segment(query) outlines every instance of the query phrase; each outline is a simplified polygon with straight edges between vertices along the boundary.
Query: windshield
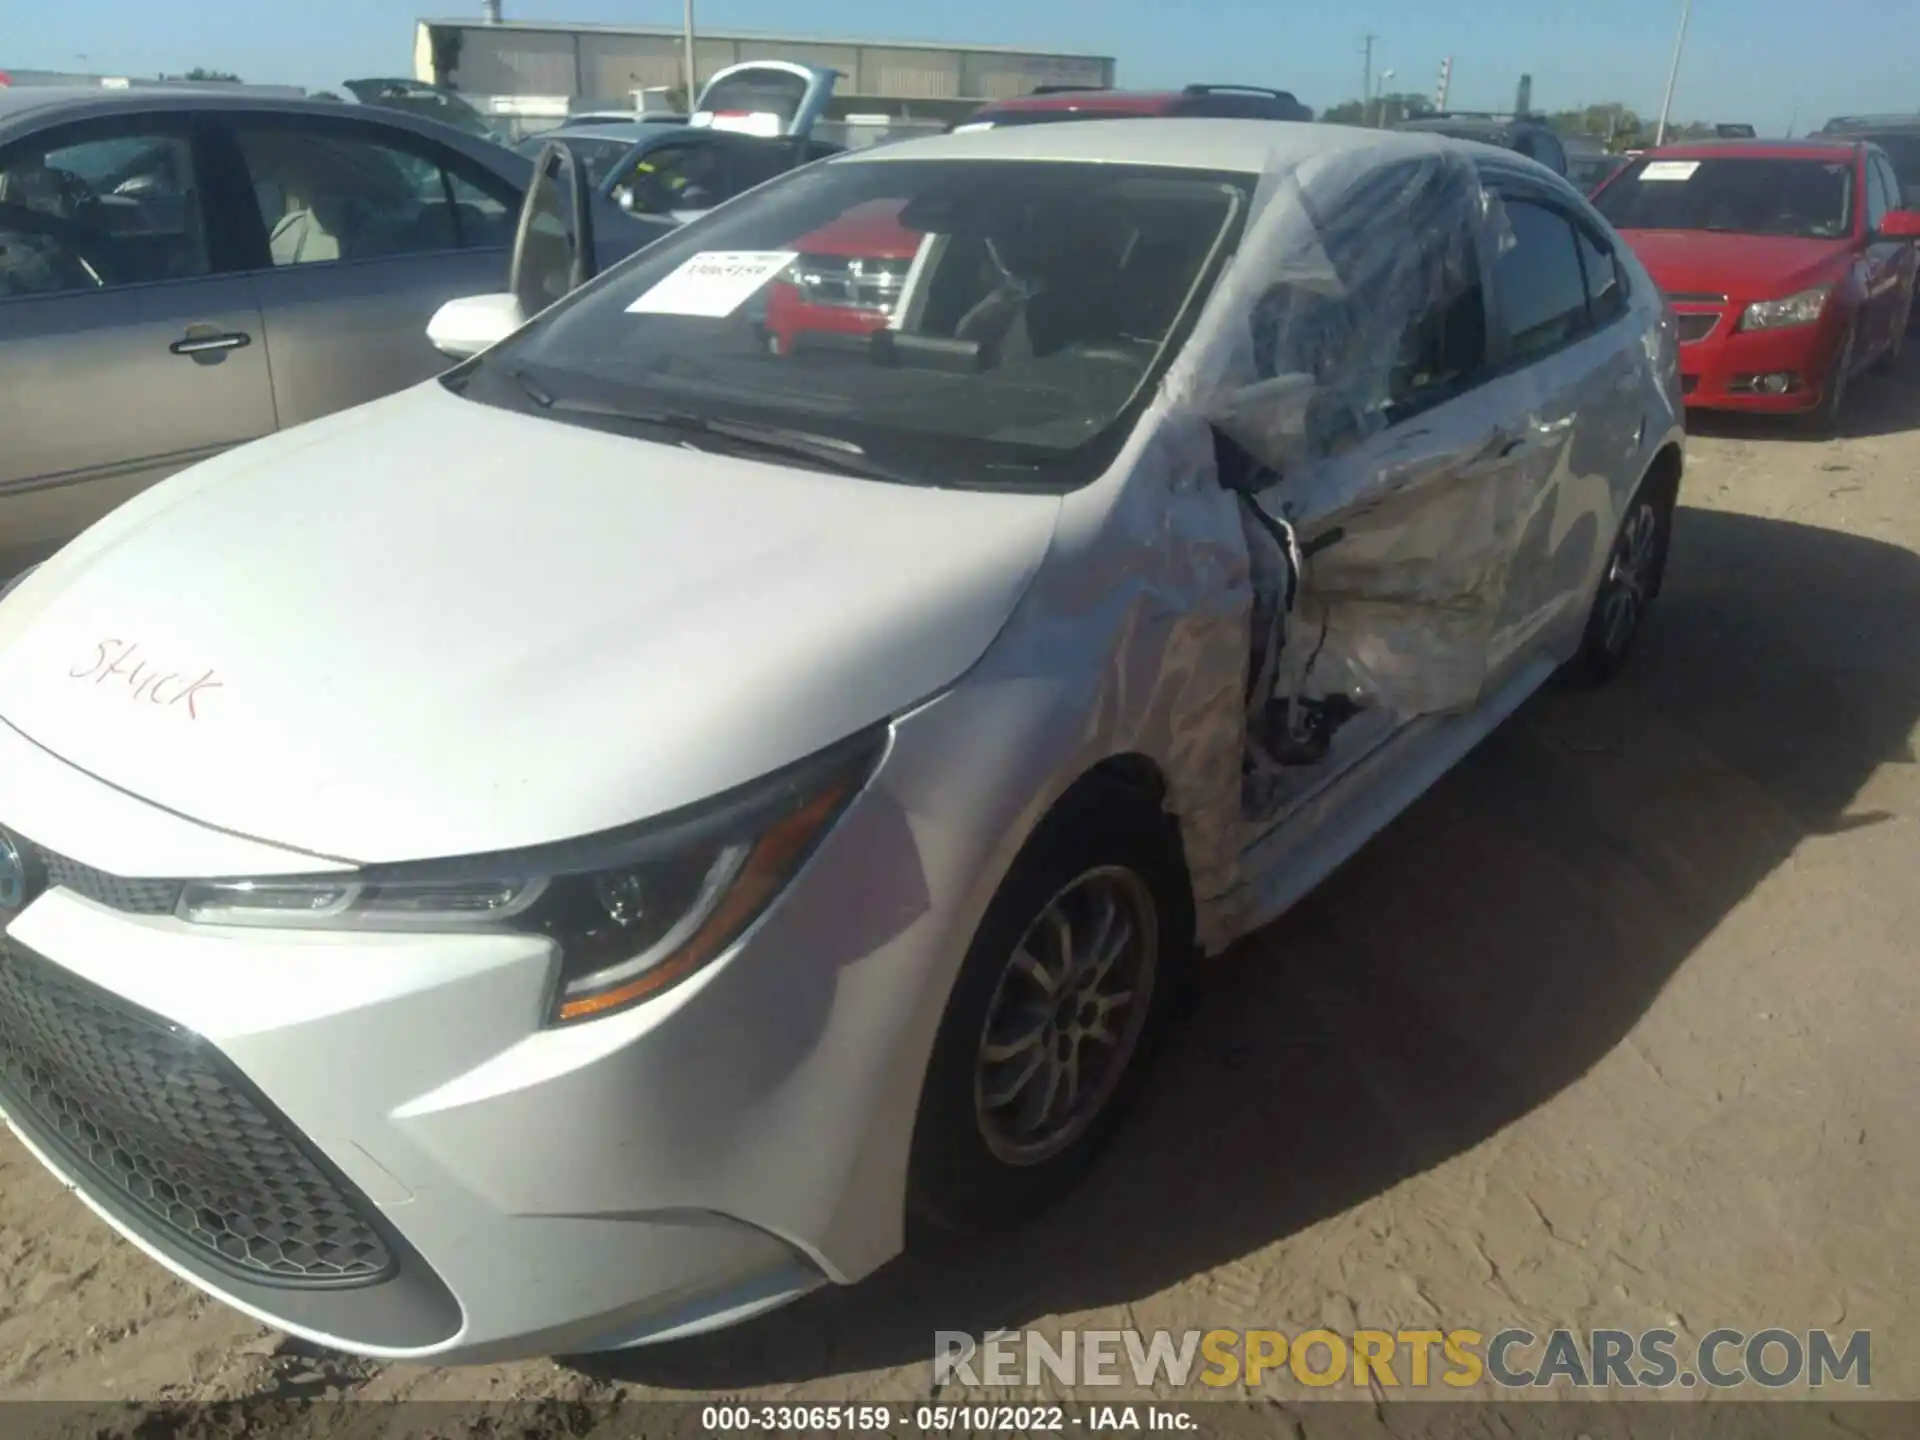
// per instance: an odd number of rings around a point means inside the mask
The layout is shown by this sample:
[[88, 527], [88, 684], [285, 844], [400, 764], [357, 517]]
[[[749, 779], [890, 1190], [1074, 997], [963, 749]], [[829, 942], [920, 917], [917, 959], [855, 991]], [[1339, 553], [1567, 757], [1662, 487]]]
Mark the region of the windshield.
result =
[[1854, 163], [1850, 155], [1829, 160], [1744, 157], [1639, 160], [1609, 183], [1593, 201], [1604, 217], [1618, 229], [1706, 231], [1823, 239], [1842, 238], [1852, 233]]
[[940, 484], [1079, 484], [1106, 464], [1180, 341], [1236, 233], [1255, 177], [1108, 164], [901, 160], [821, 163], [783, 178], [644, 250], [451, 380], [470, 399], [617, 429], [619, 416], [747, 423], [805, 432], [900, 478]]

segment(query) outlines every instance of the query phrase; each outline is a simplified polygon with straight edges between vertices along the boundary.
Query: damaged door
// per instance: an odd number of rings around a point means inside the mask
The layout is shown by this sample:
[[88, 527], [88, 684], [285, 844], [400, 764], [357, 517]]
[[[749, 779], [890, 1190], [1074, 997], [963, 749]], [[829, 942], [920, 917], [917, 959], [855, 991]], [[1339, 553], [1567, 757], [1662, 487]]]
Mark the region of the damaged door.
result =
[[1303, 218], [1274, 254], [1261, 258], [1252, 309], [1254, 383], [1226, 394], [1212, 411], [1223, 452], [1222, 478], [1243, 496], [1256, 583], [1253, 659], [1249, 680], [1246, 806], [1250, 821], [1271, 821], [1418, 716], [1472, 709], [1488, 685], [1491, 636], [1515, 553], [1516, 523], [1544, 481], [1528, 447], [1529, 383], [1509, 369], [1490, 303], [1490, 266], [1506, 226], [1468, 163], [1438, 152], [1332, 184], [1304, 176], [1290, 206]]

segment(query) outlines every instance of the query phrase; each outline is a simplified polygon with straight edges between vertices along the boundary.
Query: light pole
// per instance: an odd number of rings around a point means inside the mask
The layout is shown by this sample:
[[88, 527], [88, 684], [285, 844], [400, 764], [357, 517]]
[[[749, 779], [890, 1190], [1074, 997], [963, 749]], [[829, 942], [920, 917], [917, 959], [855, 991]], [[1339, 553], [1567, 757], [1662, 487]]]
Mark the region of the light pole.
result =
[[1692, 0], [1682, 0], [1681, 17], [1668, 79], [1656, 133], [1655, 146], [1663, 145], [1669, 123], [1672, 101], [1683, 51]]
[[1374, 127], [1379, 128], [1384, 127], [1384, 98], [1387, 82], [1395, 76], [1396, 71], [1390, 67], [1381, 71], [1377, 82], [1374, 109]]
[[689, 114], [695, 109], [697, 81], [695, 51], [695, 0], [685, 0], [684, 31], [684, 55], [686, 95], [685, 107]]

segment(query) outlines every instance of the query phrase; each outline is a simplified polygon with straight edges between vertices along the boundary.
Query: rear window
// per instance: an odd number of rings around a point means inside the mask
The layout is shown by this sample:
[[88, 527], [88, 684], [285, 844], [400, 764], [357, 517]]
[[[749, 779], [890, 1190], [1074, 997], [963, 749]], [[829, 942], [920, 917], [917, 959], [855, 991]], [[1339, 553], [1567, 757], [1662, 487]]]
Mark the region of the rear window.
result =
[[1841, 238], [1852, 232], [1855, 200], [1854, 157], [1841, 155], [1831, 160], [1754, 156], [1695, 158], [1647, 158], [1636, 161], [1595, 196], [1594, 204], [1616, 228], [1749, 234], [1825, 239]]

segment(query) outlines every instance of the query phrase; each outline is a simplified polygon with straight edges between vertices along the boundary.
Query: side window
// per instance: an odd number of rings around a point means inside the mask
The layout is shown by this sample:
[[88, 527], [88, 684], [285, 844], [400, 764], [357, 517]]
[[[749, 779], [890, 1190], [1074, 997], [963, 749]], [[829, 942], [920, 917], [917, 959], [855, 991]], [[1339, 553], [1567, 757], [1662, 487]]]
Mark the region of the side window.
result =
[[137, 116], [57, 129], [16, 143], [0, 154], [0, 298], [92, 290], [199, 277], [210, 274], [211, 268], [191, 140], [169, 117]]
[[626, 183], [633, 193], [633, 210], [646, 214], [664, 214], [676, 210], [705, 208], [717, 202], [724, 187], [717, 146], [703, 141], [663, 145], [645, 154]]
[[1875, 158], [1889, 194], [1890, 209], [1901, 209], [1912, 208], [1908, 197], [1900, 181], [1898, 173], [1890, 159], [1883, 155]]
[[1869, 156], [1866, 163], [1867, 223], [1869, 235], [1879, 232], [1887, 212], [1894, 207], [1893, 196], [1887, 189], [1881, 169], [1875, 157]]
[[1256, 368], [1263, 378], [1287, 373], [1315, 380], [1316, 401], [1335, 427], [1311, 442], [1316, 454], [1336, 448], [1341, 436], [1394, 424], [1463, 392], [1485, 375], [1487, 362], [1486, 306], [1474, 233], [1478, 199], [1452, 167], [1422, 162], [1380, 171], [1330, 213], [1312, 246], [1282, 263], [1308, 277], [1324, 266], [1328, 273], [1308, 281], [1277, 284], [1262, 297], [1250, 319]]
[[1589, 327], [1587, 290], [1574, 225], [1557, 211], [1534, 201], [1510, 198], [1503, 202], [1513, 242], [1498, 255], [1494, 268], [1495, 293], [1510, 336], [1511, 358], [1520, 361], [1545, 355], [1571, 342]]
[[[506, 243], [496, 233], [511, 225], [504, 203], [443, 167], [436, 147], [389, 139], [371, 127], [243, 122], [235, 125], [236, 139], [250, 176], [274, 267], [392, 257], [458, 249], [466, 245]], [[467, 219], [477, 222], [471, 240], [464, 234]]]
[[1622, 273], [1612, 249], [1599, 241], [1585, 225], [1577, 225], [1576, 231], [1591, 319], [1594, 326], [1602, 326], [1626, 311], [1627, 300]]
[[454, 209], [455, 228], [461, 248], [502, 248], [511, 246], [520, 208], [520, 199], [506, 183], [457, 155], [443, 156], [448, 198]]

